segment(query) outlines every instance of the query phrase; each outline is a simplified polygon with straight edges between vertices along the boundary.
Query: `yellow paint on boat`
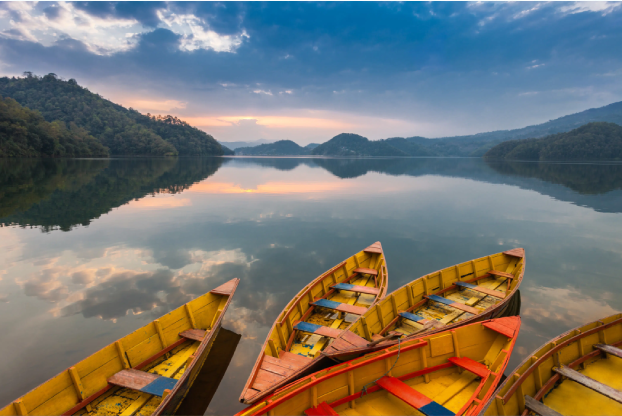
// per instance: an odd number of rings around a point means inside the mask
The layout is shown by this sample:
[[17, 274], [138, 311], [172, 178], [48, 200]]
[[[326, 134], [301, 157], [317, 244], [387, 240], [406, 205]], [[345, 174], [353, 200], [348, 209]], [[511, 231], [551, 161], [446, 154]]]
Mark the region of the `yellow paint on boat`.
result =
[[[525, 258], [523, 249], [515, 249], [507, 252], [498, 253], [452, 266], [419, 278], [396, 290], [372, 307], [350, 327], [350, 331], [370, 341], [373, 335], [384, 335], [392, 331], [409, 335], [436, 332], [467, 323], [490, 318], [501, 314], [500, 308], [505, 307], [520, 285], [525, 270]], [[463, 311], [435, 301], [426, 301], [425, 295], [438, 295], [458, 303], [475, 308], [478, 315]], [[441, 325], [437, 328], [430, 328], [424, 331], [424, 325], [399, 317], [399, 313], [406, 311], [426, 319], [438, 321]], [[499, 298], [470, 289], [461, 289], [455, 286], [456, 282], [472, 282], [480, 288], [494, 290], [506, 298]], [[513, 279], [488, 274], [492, 270], [510, 273]]]
[[513, 376], [500, 385], [494, 396], [485, 406], [482, 415], [525, 415], [529, 412], [526, 408], [525, 396], [531, 397], [553, 410], [564, 415], [622, 415], [622, 404], [574, 381], [558, 375], [553, 369], [562, 365], [569, 367], [590, 378], [619, 391], [622, 391], [622, 359], [599, 351], [594, 345], [603, 344], [620, 348], [622, 344], [622, 314], [617, 314], [587, 324], [569, 331], [548, 342], [535, 351], [512, 372]]
[[[178, 308], [102, 349], [32, 390], [0, 410], [0, 416], [19, 415], [55, 415], [68, 414], [91, 415], [107, 415], [158, 414], [162, 412], [165, 405], [173, 401], [179, 405], [202, 366], [221, 323], [223, 316], [240, 279], [233, 279], [210, 292]], [[107, 379], [127, 368], [136, 368], [146, 372], [185, 381], [183, 387], [178, 383], [166, 399], [134, 390], [110, 385]], [[179, 334], [190, 329], [202, 329], [206, 331], [202, 342], [182, 338]]]
[[[434, 334], [402, 343], [317, 372], [279, 390], [264, 400], [240, 412], [237, 416], [267, 415], [303, 415], [305, 411], [324, 402], [341, 415], [421, 415], [419, 411], [386, 390], [377, 387], [376, 381], [386, 375], [402, 379], [406, 385], [457, 414], [476, 414], [486, 400], [491, 396], [505, 369], [514, 346], [520, 323], [520, 317], [510, 317], [462, 326], [453, 330]], [[483, 378], [468, 370], [452, 366], [449, 360], [458, 357], [469, 359], [486, 369], [488, 375]], [[502, 321], [512, 330], [510, 335], [500, 333], [485, 324]], [[365, 386], [371, 392], [360, 394]]]
[[[304, 322], [341, 330], [349, 328], [360, 316], [350, 313], [344, 313], [311, 304], [319, 299], [324, 299], [358, 307], [368, 308], [384, 297], [387, 291], [388, 281], [388, 270], [380, 242], [379, 241], [350, 257], [319, 276], [301, 290], [287, 305], [277, 318], [270, 331], [240, 397], [240, 402], [251, 403], [259, 398], [265, 390], [261, 390], [254, 384], [265, 357], [280, 359], [283, 353], [290, 353], [314, 360], [333, 340], [327, 337], [300, 331], [294, 329], [297, 323]], [[333, 290], [330, 286], [344, 282], [355, 285], [378, 289], [378, 295], [363, 294], [345, 290]], [[370, 269], [378, 273], [376, 277], [367, 273], [354, 273], [358, 269]]]

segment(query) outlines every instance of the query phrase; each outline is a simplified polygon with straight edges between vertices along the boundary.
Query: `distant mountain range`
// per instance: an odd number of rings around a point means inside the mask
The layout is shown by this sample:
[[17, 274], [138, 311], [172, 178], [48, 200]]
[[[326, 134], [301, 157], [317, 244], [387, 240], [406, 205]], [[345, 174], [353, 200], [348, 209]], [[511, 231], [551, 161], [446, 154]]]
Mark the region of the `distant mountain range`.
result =
[[[417, 136], [402, 138], [396, 137], [383, 140], [372, 141], [360, 135], [349, 133], [343, 133], [316, 147], [312, 150], [311, 155], [326, 156], [376, 156], [390, 157], [395, 156], [480, 157], [498, 144], [506, 141], [533, 138], [539, 138], [553, 134], [567, 132], [583, 125], [593, 122], [607, 122], [622, 125], [622, 102], [618, 102], [603, 107], [592, 109], [569, 115], [537, 125], [511, 130], [502, 130], [472, 135], [448, 137], [433, 139]], [[241, 151], [246, 155], [285, 156], [309, 154], [301, 151], [302, 147], [289, 144], [257, 149], [246, 147]], [[236, 148], [235, 155], [240, 154]]]
[[564, 160], [622, 160], [622, 127], [616, 123], [598, 122], [592, 122], [567, 132], [550, 135], [543, 138], [511, 140], [500, 143], [487, 152], [484, 157], [490, 159], [525, 160], [539, 160], [543, 161]]
[[259, 146], [259, 145], [271, 143], [269, 140], [263, 139], [258, 139], [260, 140], [251, 141], [245, 142], [247, 141], [233, 141], [231, 142], [219, 141], [220, 144], [227, 147], [228, 149], [235, 150], [242, 147], [252, 147]]
[[253, 147], [241, 147], [235, 149], [235, 155], [246, 156], [289, 156], [310, 155], [313, 149], [319, 145], [317, 144], [310, 144], [304, 147], [299, 146], [298, 144], [290, 140], [281, 140], [273, 143], [263, 144]]

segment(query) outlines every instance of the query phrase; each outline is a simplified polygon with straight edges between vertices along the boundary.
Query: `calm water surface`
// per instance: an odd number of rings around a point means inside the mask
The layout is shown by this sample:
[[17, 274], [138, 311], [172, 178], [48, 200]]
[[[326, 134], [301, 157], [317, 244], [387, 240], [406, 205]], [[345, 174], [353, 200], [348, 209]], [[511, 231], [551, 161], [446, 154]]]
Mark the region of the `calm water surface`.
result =
[[419, 276], [467, 260], [516, 247], [526, 248], [527, 269], [521, 289], [523, 326], [510, 368], [542, 343], [565, 330], [622, 310], [622, 164], [589, 164], [487, 163], [478, 159], [179, 159], [63, 160], [0, 160], [0, 345], [0, 407], [120, 337], [234, 277], [242, 279], [223, 326], [243, 335], [229, 368], [209, 408], [207, 414], [231, 414], [241, 409], [238, 397], [271, 324], [286, 303], [315, 276], [379, 239], [385, 250], [390, 277], [389, 290], [393, 290]]

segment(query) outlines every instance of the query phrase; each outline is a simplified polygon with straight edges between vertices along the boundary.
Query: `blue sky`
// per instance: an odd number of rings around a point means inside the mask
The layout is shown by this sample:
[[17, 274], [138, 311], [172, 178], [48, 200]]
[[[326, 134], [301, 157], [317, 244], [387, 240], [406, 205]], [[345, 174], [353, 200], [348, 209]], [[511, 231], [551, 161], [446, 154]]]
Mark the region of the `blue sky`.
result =
[[52, 72], [66, 79], [70, 78], [109, 99], [144, 112], [177, 115], [222, 140], [291, 139], [299, 143], [322, 142], [341, 132], [355, 132], [373, 139], [418, 135], [436, 137], [522, 127], [572, 113], [622, 100], [622, 3], [605, 2], [429, 3], [245, 3], [73, 2], [9, 3], [0, 4], [0, 73], [13, 76], [29, 70], [41, 75]]

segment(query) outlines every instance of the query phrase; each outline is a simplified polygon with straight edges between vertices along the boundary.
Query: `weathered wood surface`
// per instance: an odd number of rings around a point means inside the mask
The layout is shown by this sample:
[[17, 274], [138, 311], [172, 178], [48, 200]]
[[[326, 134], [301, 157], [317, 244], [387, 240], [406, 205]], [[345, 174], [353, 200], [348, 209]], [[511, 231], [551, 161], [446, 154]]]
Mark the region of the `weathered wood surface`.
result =
[[561, 414], [550, 408], [542, 403], [527, 395], [524, 396], [526, 408], [530, 410], [536, 414], [542, 416], [562, 416]]
[[455, 283], [457, 286], [465, 288], [484, 294], [492, 296], [498, 298], [502, 299], [506, 297], [506, 294], [502, 292], [473, 284], [459, 281]]
[[562, 367], [552, 369], [557, 373], [575, 382], [593, 390], [607, 397], [620, 403], [622, 403], [622, 392], [584, 375], [566, 366], [560, 366]]
[[224, 295], [230, 295], [237, 285], [237, 282], [233, 279], [216, 288], [210, 291], [210, 293]]
[[517, 248], [509, 250], [503, 252], [503, 254], [504, 254], [515, 257], [523, 258], [525, 255], [525, 250], [522, 248]]
[[433, 301], [438, 302], [453, 308], [457, 309], [476, 315], [481, 312], [477, 309], [455, 301], [436, 295], [429, 295], [424, 297]]
[[460, 357], [462, 358], [454, 357], [450, 357], [449, 361], [457, 366], [466, 370], [478, 376], [483, 378], [489, 375], [490, 371], [486, 366], [482, 364], [467, 357]]
[[160, 377], [159, 375], [133, 369], [126, 369], [115, 374], [110, 378], [108, 379], [108, 383], [119, 386], [135, 390], [140, 390]]
[[378, 271], [374, 269], [366, 268], [359, 267], [359, 268], [354, 269], [354, 273], [364, 274], [368, 274], [374, 276], [378, 275]]
[[510, 279], [514, 279], [514, 275], [510, 273], [500, 271], [496, 270], [490, 270], [488, 273], [495, 276], [504, 277]]
[[332, 288], [340, 290], [352, 291], [353, 292], [374, 295], [378, 295], [381, 289], [372, 287], [365, 286], [355, 285], [344, 283], [340, 283], [331, 286]]
[[207, 331], [199, 329], [190, 329], [184, 331], [180, 333], [179, 334], [180, 337], [192, 340], [201, 342], [204, 338], [207, 332]]
[[622, 358], [622, 349], [617, 348], [613, 346], [604, 344], [595, 344], [594, 347], [604, 352], [617, 357]]

